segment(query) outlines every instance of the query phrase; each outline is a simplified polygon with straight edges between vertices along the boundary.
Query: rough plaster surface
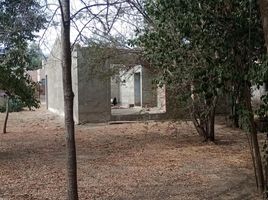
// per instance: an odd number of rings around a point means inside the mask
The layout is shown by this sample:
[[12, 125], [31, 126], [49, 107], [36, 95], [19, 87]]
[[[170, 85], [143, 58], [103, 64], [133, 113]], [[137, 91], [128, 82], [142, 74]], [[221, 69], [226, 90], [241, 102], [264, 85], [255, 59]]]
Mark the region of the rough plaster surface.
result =
[[122, 103], [120, 101], [120, 79], [118, 75], [116, 76], [111, 78], [111, 99], [116, 98], [118, 103]]
[[81, 48], [77, 51], [78, 53], [78, 87], [78, 110], [80, 122], [106, 122], [110, 120], [111, 113], [110, 96], [111, 98], [110, 90], [111, 92], [110, 86], [111, 88], [110, 78], [105, 73], [109, 67], [109, 62], [98, 63], [92, 64], [90, 56], [92, 50], [88, 48]]
[[143, 67], [142, 70], [142, 103], [143, 107], [156, 107], [157, 105], [157, 88], [152, 83], [154, 76], [146, 67]]
[[[154, 76], [147, 68], [140, 66], [142, 65], [138, 65], [129, 70], [123, 71], [120, 72], [120, 76], [121, 82], [119, 88], [119, 93], [121, 105], [124, 106], [135, 105], [135, 99], [134, 74], [136, 73], [140, 73], [141, 77], [141, 105], [144, 107], [156, 107], [157, 105], [157, 91], [156, 87], [153, 86], [152, 81]], [[112, 80], [112, 86], [111, 90], [113, 95], [117, 90], [117, 85], [115, 85]]]
[[[44, 63], [45, 73], [47, 77], [47, 109], [61, 116], [64, 116], [64, 108], [63, 87], [62, 79], [61, 56], [60, 43], [61, 42], [57, 41], [54, 46], [52, 51], [46, 63]], [[76, 50], [74, 50], [72, 60], [72, 78], [73, 82], [74, 102], [74, 119], [77, 124], [79, 122], [78, 113], [78, 103], [77, 105], [78, 100], [77, 79], [77, 55]]]
[[[131, 69], [120, 74], [121, 76], [121, 81], [125, 79], [124, 83], [117, 84], [112, 82], [110, 76], [106, 73], [109, 68], [110, 70], [111, 63], [107, 60], [96, 63], [96, 59], [90, 56], [95, 53], [93, 48], [81, 47], [77, 46], [74, 50], [72, 56], [72, 72], [74, 99], [74, 118], [76, 123], [82, 123], [89, 122], [93, 123], [110, 121], [111, 117], [111, 98], [116, 97], [122, 105], [127, 105], [134, 104], [134, 74], [138, 72], [141, 74], [141, 105], [147, 107], [157, 106], [157, 90], [152, 85], [152, 79], [153, 75], [145, 68], [140, 65], [137, 65]], [[63, 92], [62, 76], [60, 42], [56, 42], [52, 52], [46, 63], [44, 63], [46, 75], [48, 79], [47, 84], [47, 105], [49, 110], [60, 115], [64, 115]]]

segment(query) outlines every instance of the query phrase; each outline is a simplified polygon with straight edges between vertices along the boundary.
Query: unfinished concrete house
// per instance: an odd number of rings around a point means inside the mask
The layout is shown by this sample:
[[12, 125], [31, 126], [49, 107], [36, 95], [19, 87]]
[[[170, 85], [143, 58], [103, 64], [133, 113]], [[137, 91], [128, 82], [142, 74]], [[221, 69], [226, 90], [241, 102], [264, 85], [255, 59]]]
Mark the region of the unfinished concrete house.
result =
[[[72, 58], [72, 71], [74, 98], [74, 118], [76, 123], [84, 123], [88, 122], [92, 123], [107, 122], [112, 120], [123, 119], [121, 115], [126, 115], [139, 114], [143, 108], [159, 107], [158, 111], [164, 107], [164, 102], [163, 97], [164, 91], [152, 85], [153, 74], [145, 67], [136, 60], [133, 62], [133, 57], [129, 51], [123, 50], [118, 50], [117, 55], [114, 57], [108, 53], [115, 51], [108, 48], [104, 52], [103, 48], [89, 47], [84, 47], [76, 46], [73, 51]], [[56, 41], [50, 56], [44, 64], [46, 81], [46, 101], [48, 110], [63, 116], [64, 115], [63, 92], [62, 78], [60, 42]], [[110, 100], [116, 98], [116, 105], [112, 104]], [[129, 61], [128, 66], [124, 63]]]

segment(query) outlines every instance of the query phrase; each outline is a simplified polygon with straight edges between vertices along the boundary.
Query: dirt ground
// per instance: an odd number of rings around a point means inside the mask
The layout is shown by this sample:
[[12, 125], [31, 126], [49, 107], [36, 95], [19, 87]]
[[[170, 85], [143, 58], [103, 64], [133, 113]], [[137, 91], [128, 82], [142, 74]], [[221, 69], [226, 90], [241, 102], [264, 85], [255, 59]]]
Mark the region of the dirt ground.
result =
[[[227, 200], [231, 199], [244, 200], [261, 199], [257, 197], [252, 166], [246, 136], [243, 132], [227, 128], [223, 125], [216, 125], [217, 144], [207, 143], [201, 143], [191, 124], [182, 123], [177, 125], [168, 123], [150, 122], [149, 124], [141, 123], [110, 125], [106, 124], [96, 125], [81, 125], [76, 127], [79, 194], [80, 199], [133, 200], [193, 200], [204, 199]], [[18, 113], [11, 113], [8, 128], [8, 134], [0, 134], [0, 200], [7, 200], [12, 199], [19, 200], [25, 199], [38, 200], [59, 200], [66, 199], [65, 158], [65, 145], [63, 124], [61, 119], [42, 108], [36, 111], [25, 111]], [[0, 126], [5, 116], [0, 114]]]

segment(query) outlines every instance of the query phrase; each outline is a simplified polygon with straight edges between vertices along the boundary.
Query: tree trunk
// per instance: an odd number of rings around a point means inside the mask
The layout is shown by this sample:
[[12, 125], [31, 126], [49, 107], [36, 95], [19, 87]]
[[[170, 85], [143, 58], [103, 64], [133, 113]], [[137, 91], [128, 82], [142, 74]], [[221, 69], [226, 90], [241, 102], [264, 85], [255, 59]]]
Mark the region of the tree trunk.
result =
[[207, 141], [208, 139], [207, 133], [203, 126], [201, 122], [199, 124], [198, 120], [194, 115], [193, 113], [192, 115], [192, 121], [195, 127], [195, 128], [197, 131], [199, 135], [199, 136], [204, 138], [204, 141]]
[[258, 1], [261, 15], [262, 22], [264, 34], [265, 42], [265, 44], [268, 51], [268, 1], [266, 0], [260, 0]]
[[70, 0], [61, 0], [62, 24], [61, 38], [62, 48], [62, 68], [63, 84], [64, 100], [65, 122], [66, 140], [67, 146], [66, 144], [67, 158], [67, 168], [68, 200], [78, 200], [77, 176], [76, 148], [75, 143], [75, 134], [73, 114], [73, 102], [74, 96], [72, 88], [72, 76], [71, 72], [72, 68], [71, 48], [70, 41]]
[[209, 140], [214, 142], [215, 140], [215, 119], [216, 105], [218, 100], [218, 96], [214, 97], [214, 98], [210, 107], [212, 107], [209, 109], [211, 109], [209, 113], [208, 122], [208, 138]]
[[209, 114], [208, 123], [208, 139], [209, 141], [213, 141], [214, 143], [215, 139], [215, 107], [213, 107]]
[[237, 109], [237, 105], [236, 103], [235, 107], [234, 120], [233, 118], [234, 122], [234, 126], [235, 128], [239, 128], [239, 115]]
[[[263, 165], [264, 163], [264, 167], [265, 181], [265, 188], [264, 199], [268, 199], [268, 184], [267, 186], [268, 180], [268, 159], [267, 155], [264, 155], [264, 160], [265, 158]], [[264, 146], [265, 148], [262, 150], [266, 153], [267, 153], [268, 147], [267, 148], [268, 140], [268, 133], [266, 133], [266, 140]]]
[[192, 107], [191, 113], [192, 121], [199, 135], [204, 138], [204, 141], [210, 141], [214, 142], [215, 140], [215, 117], [216, 105], [218, 98], [218, 96], [216, 96], [209, 102], [211, 103], [207, 103], [207, 106], [210, 111], [209, 111], [208, 115], [204, 118], [198, 117], [198, 109], [197, 111], [193, 102]]
[[[258, 3], [259, 3], [259, 7], [261, 15], [262, 22], [264, 35], [265, 41], [265, 45], [268, 52], [268, 1], [266, 0], [259, 0]], [[266, 171], [266, 180], [265, 184], [266, 190], [266, 198], [267, 196], [268, 179], [268, 172], [267, 165], [265, 169]]]
[[246, 83], [243, 89], [243, 99], [242, 99], [244, 106], [245, 109], [247, 110], [249, 119], [248, 120], [249, 129], [250, 133], [250, 138], [252, 145], [254, 157], [255, 158], [254, 162], [256, 167], [257, 183], [258, 188], [261, 194], [262, 193], [264, 192], [264, 178], [262, 162], [260, 152], [258, 140], [257, 135], [257, 131], [256, 126], [254, 121], [254, 117], [251, 102], [251, 94], [250, 83]]
[[7, 131], [6, 132], [7, 124], [7, 123], [9, 115], [9, 98], [7, 95], [6, 100], [6, 113], [4, 122], [3, 131], [4, 135]]

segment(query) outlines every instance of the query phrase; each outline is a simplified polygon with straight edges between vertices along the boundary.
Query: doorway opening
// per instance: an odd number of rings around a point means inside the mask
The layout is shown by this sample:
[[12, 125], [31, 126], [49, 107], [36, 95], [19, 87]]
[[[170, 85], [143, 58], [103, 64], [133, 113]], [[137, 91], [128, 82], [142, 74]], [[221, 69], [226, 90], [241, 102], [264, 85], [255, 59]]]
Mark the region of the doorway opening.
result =
[[142, 84], [141, 83], [141, 73], [139, 72], [137, 73], [135, 73], [134, 76], [134, 105], [136, 106], [140, 106], [142, 105], [141, 100], [141, 95], [142, 97], [141, 93], [142, 89], [141, 88]]

